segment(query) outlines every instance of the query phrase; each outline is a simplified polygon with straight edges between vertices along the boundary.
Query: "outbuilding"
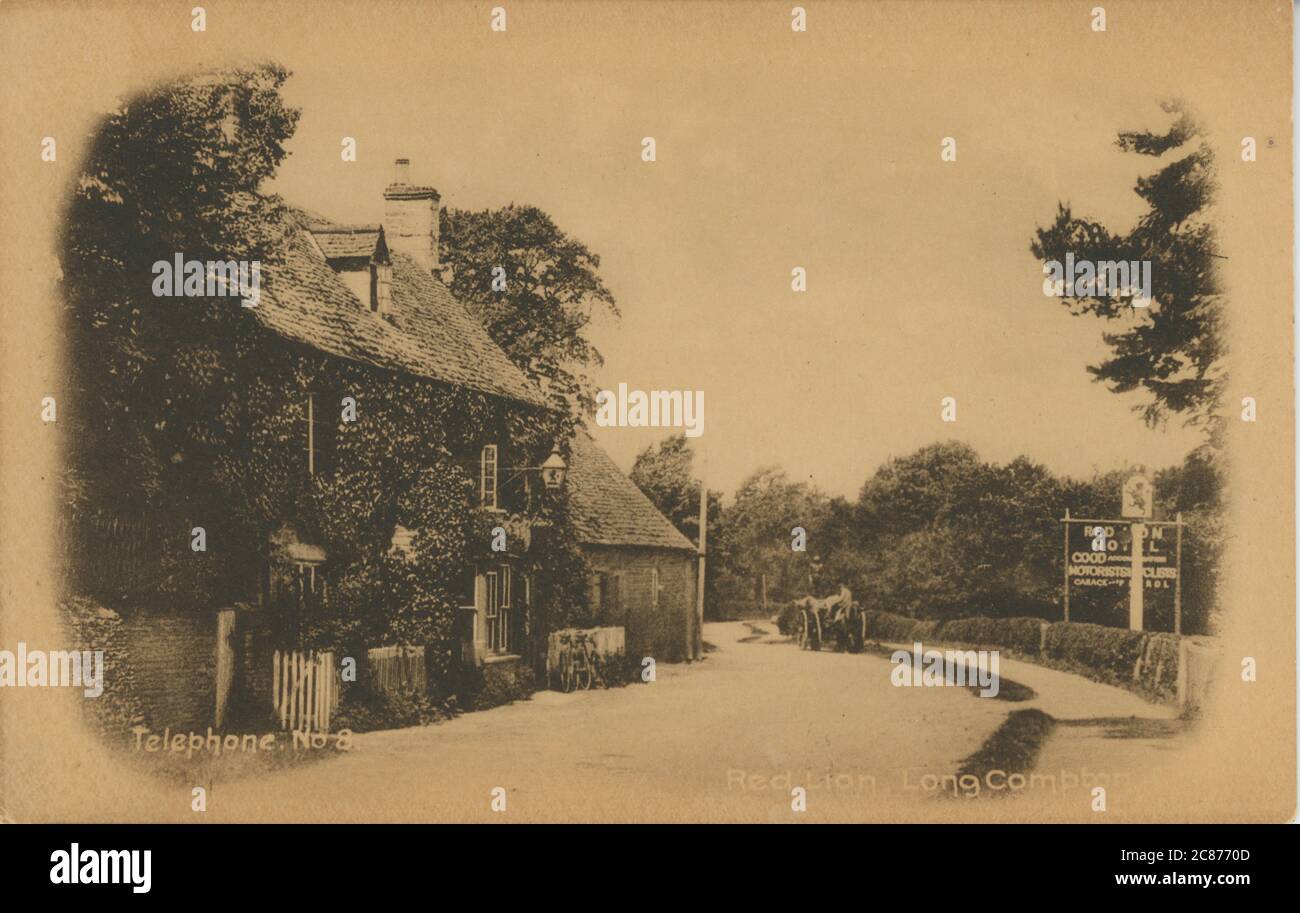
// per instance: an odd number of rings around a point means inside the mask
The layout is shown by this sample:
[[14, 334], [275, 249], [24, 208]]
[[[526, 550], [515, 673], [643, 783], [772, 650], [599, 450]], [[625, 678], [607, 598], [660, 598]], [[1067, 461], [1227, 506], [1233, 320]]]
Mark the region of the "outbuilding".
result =
[[628, 655], [636, 660], [646, 657], [671, 662], [700, 658], [702, 646], [697, 607], [698, 549], [654, 505], [585, 431], [578, 430], [573, 440], [568, 480], [570, 512], [582, 547], [594, 571], [589, 584], [589, 601], [602, 625], [624, 626]]

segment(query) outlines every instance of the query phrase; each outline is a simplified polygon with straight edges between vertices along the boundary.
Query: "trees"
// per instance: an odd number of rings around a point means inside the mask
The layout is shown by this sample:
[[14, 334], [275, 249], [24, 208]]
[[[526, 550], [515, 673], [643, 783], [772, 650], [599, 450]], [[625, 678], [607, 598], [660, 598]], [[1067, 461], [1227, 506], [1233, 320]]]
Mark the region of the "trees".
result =
[[284, 143], [294, 131], [299, 112], [284, 105], [278, 90], [290, 74], [282, 67], [267, 65], [211, 71], [162, 84], [126, 102], [104, 120], [75, 186], [61, 237], [61, 261], [68, 320], [72, 392], [78, 403], [68, 440], [73, 496], [128, 511], [156, 509], [169, 502], [178, 515], [187, 508], [175, 503], [181, 492], [196, 496], [197, 486], [176, 484], [178, 477], [193, 477], [227, 442], [226, 406], [229, 400], [238, 299], [165, 299], [152, 295], [153, 263], [183, 252], [187, 259], [272, 260], [284, 210], [280, 200], [257, 193], [285, 156]]
[[1074, 314], [1091, 314], [1128, 325], [1124, 330], [1103, 334], [1112, 355], [1088, 371], [1116, 393], [1144, 389], [1151, 399], [1139, 409], [1146, 423], [1155, 425], [1172, 413], [1185, 416], [1188, 422], [1205, 428], [1209, 439], [1216, 440], [1219, 421], [1215, 413], [1226, 383], [1223, 331], [1225, 301], [1216, 275], [1217, 239], [1213, 225], [1205, 219], [1216, 190], [1214, 157], [1204, 130], [1182, 102], [1165, 102], [1161, 108], [1175, 119], [1165, 132], [1121, 131], [1115, 143], [1121, 150], [1154, 157], [1174, 156], [1154, 174], [1139, 178], [1134, 190], [1149, 206], [1132, 230], [1119, 234], [1092, 220], [1076, 217], [1068, 204], [1060, 204], [1054, 224], [1038, 229], [1029, 249], [1039, 260], [1063, 262], [1069, 252], [1079, 261], [1153, 261], [1153, 300], [1148, 308], [1133, 309], [1131, 296], [1115, 296], [1102, 292], [1062, 299]]
[[[857, 501], [826, 499], [808, 486], [791, 483], [778, 468], [760, 469], [741, 486], [734, 505], [724, 511], [723, 537], [727, 544], [719, 571], [723, 597], [749, 601], [759, 575], [767, 575], [770, 599], [778, 603], [811, 591], [822, 596], [845, 584], [864, 607], [929, 619], [1023, 616], [1060, 619], [1064, 559], [1060, 518], [1067, 505], [1075, 516], [1117, 517], [1125, 472], [1117, 470], [1082, 480], [1060, 477], [1023, 456], [1004, 464], [984, 462], [968, 444], [942, 441], [885, 463], [864, 483]], [[1166, 516], [1180, 510], [1191, 524], [1183, 535], [1183, 630], [1197, 634], [1212, 626], [1213, 570], [1223, 537], [1214, 509], [1219, 489], [1218, 469], [1207, 457], [1194, 453], [1181, 465], [1155, 473], [1156, 507]], [[1115, 618], [1127, 589], [1073, 593], [1073, 620], [1109, 622]], [[1172, 630], [1172, 595], [1153, 601], [1147, 616], [1157, 630]], [[809, 535], [806, 556], [790, 550], [790, 526], [804, 525]]]
[[[701, 482], [693, 474], [693, 456], [684, 433], [664, 439], [656, 446], [648, 447], [637, 456], [629, 477], [675, 527], [695, 544], [699, 545], [699, 505]], [[706, 563], [705, 596], [706, 611], [712, 612], [717, 609], [718, 566], [725, 564], [724, 555], [725, 546], [722, 534], [723, 515], [720, 492], [710, 490], [708, 494], [708, 509], [707, 544], [709, 559]]]
[[[699, 539], [699, 513], [700, 481], [693, 475], [693, 456], [685, 436], [681, 434], [664, 439], [656, 446], [648, 447], [637, 456], [629, 477], [680, 532], [698, 545]], [[718, 544], [721, 528], [721, 494], [710, 489], [708, 508], [708, 542]]]
[[1044, 468], [1022, 457], [1002, 466], [983, 462], [970, 446], [955, 442], [933, 444], [883, 465], [863, 486], [859, 500], [867, 561], [859, 562], [857, 587], [870, 606], [925, 617], [957, 617], [970, 614], [995, 615], [1047, 614], [1054, 601], [1053, 580], [1059, 578], [1059, 513], [1062, 508], [1061, 483]]
[[[817, 575], [822, 557], [817, 533], [828, 514], [828, 500], [810, 485], [790, 481], [785, 472], [777, 467], [765, 467], [757, 470], [739, 486], [733, 503], [723, 512], [722, 523], [719, 585], [722, 599], [748, 603], [757, 602], [761, 596], [761, 580], [765, 575], [768, 598], [774, 601], [783, 601], [807, 594], [818, 587]], [[792, 530], [800, 526], [806, 533], [806, 550], [794, 550]]]
[[[279, 91], [289, 72], [269, 64], [215, 70], [166, 82], [124, 102], [103, 120], [73, 189], [60, 240], [68, 348], [68, 395], [75, 407], [65, 411], [66, 503], [73, 513], [149, 516], [156, 534], [166, 540], [162, 580], [180, 596], [218, 586], [238, 563], [229, 544], [243, 541], [222, 507], [224, 495], [213, 481], [216, 464], [239, 434], [236, 371], [240, 330], [238, 298], [158, 298], [152, 293], [153, 263], [183, 254], [186, 259], [272, 262], [283, 225], [283, 203], [258, 191], [285, 155], [284, 144], [294, 130], [299, 112], [284, 105]], [[189, 519], [206, 527], [210, 553], [182, 561], [172, 539], [188, 535]]]
[[444, 261], [451, 269], [450, 289], [475, 312], [493, 339], [531, 380], [537, 381], [551, 401], [576, 421], [594, 410], [596, 389], [587, 372], [603, 363], [601, 355], [586, 338], [585, 331], [596, 311], [605, 310], [616, 318], [619, 313], [615, 299], [598, 274], [600, 258], [579, 241], [561, 232], [549, 215], [535, 207], [510, 205], [501, 209], [476, 212], [444, 208], [440, 226]]
[[[1184, 617], [1189, 630], [1204, 629], [1210, 622], [1223, 537], [1223, 520], [1219, 502], [1222, 468], [1217, 461], [1223, 422], [1217, 411], [1227, 382], [1224, 334], [1226, 302], [1217, 277], [1216, 259], [1220, 257], [1215, 229], [1207, 217], [1217, 189], [1214, 156], [1204, 130], [1184, 103], [1173, 101], [1160, 106], [1174, 119], [1165, 132], [1123, 131], [1115, 143], [1122, 150], [1161, 159], [1164, 163], [1158, 172], [1139, 178], [1134, 190], [1148, 205], [1133, 229], [1120, 235], [1097, 223], [1074, 216], [1068, 205], [1061, 205], [1053, 225], [1038, 229], [1029, 249], [1038, 259], [1062, 261], [1067, 253], [1087, 260], [1150, 260], [1153, 264], [1152, 302], [1146, 309], [1131, 308], [1131, 298], [1098, 294], [1063, 300], [1074, 314], [1094, 314], [1110, 321], [1127, 323], [1125, 330], [1104, 334], [1112, 356], [1087, 370], [1116, 393], [1144, 389], [1151, 399], [1138, 408], [1146, 422], [1153, 425], [1176, 413], [1205, 431], [1206, 443], [1188, 457], [1182, 466], [1156, 475], [1157, 495], [1190, 522], [1184, 544]], [[1110, 517], [1113, 511], [1092, 514]]]

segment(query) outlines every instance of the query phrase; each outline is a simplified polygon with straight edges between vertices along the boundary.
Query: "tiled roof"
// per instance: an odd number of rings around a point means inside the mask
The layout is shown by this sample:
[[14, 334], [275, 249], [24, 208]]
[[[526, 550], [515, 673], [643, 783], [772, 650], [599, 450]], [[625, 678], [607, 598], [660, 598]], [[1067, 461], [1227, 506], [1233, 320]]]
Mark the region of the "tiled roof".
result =
[[696, 548], [653, 504], [586, 432], [578, 430], [573, 438], [567, 484], [571, 513], [580, 541], [586, 544], [644, 546], [686, 550], [694, 553]]
[[439, 280], [405, 254], [390, 252], [393, 270], [391, 310], [384, 314], [374, 313], [354, 295], [322, 255], [325, 246], [369, 243], [361, 226], [332, 234], [328, 229], [315, 234], [315, 245], [301, 226], [289, 232], [283, 246], [283, 263], [263, 265], [260, 303], [250, 310], [258, 321], [281, 336], [348, 359], [534, 405], [545, 406], [545, 399]]
[[317, 224], [309, 226], [312, 236], [327, 258], [341, 258], [370, 257], [375, 250], [381, 228], [377, 225], [363, 226], [330, 226]]

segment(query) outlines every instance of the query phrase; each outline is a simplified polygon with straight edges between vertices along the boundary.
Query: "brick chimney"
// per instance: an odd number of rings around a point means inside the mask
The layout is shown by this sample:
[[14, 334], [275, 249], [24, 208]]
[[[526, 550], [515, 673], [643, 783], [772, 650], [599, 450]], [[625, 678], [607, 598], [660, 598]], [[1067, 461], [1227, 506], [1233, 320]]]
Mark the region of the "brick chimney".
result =
[[389, 248], [410, 255], [427, 270], [434, 271], [439, 268], [439, 214], [440, 194], [432, 187], [411, 184], [409, 159], [400, 158], [395, 160], [394, 181], [385, 188], [384, 232]]

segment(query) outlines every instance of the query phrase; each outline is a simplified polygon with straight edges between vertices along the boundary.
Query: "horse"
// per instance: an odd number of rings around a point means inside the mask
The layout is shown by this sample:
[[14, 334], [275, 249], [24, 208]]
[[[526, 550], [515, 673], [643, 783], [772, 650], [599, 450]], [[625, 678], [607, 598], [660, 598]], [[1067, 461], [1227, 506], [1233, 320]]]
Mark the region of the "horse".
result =
[[819, 650], [824, 627], [841, 626], [848, 620], [854, 604], [851, 592], [846, 586], [841, 585], [838, 593], [819, 599], [810, 595], [793, 600], [793, 606], [800, 611], [796, 634], [800, 647]]

